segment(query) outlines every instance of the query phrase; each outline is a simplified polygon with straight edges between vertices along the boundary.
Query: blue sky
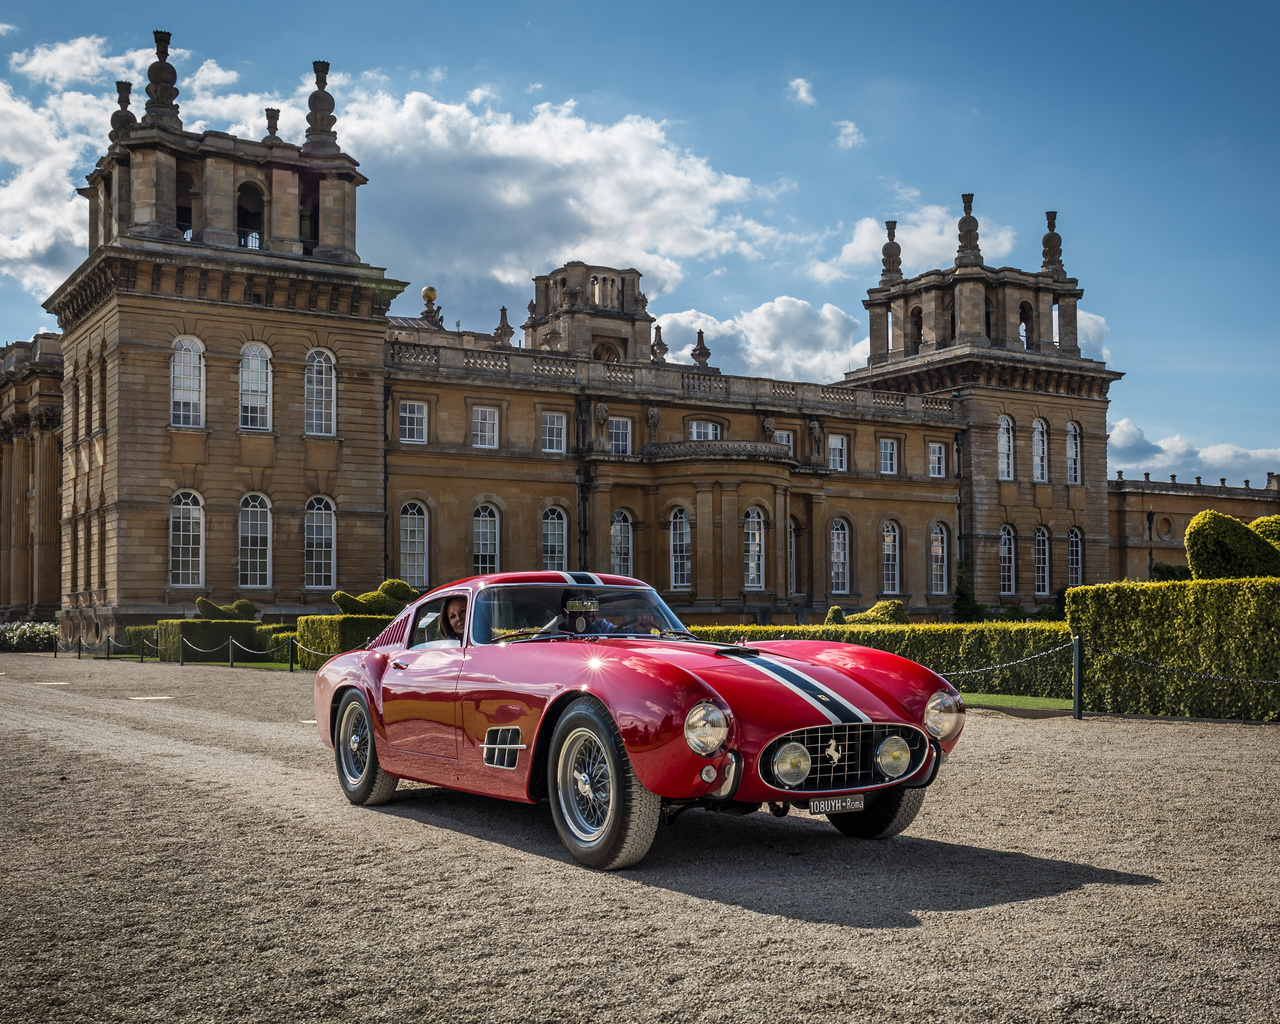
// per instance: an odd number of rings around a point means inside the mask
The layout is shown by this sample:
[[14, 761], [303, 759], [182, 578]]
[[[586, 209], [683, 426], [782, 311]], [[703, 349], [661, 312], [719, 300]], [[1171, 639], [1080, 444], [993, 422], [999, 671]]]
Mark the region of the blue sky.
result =
[[1277, 17], [1274, 4], [1198, 5], [1114, 3], [1055, 6], [995, 3], [964, 11], [952, 5], [816, 4], [639, 4], [579, 10], [528, 4], [218, 5], [219, 20], [197, 5], [0, 5], [0, 339], [17, 340], [50, 326], [38, 303], [83, 256], [85, 208], [73, 192], [104, 146], [116, 77], [133, 79], [139, 114], [153, 28], [171, 29], [185, 126], [265, 135], [262, 106], [283, 106], [282, 135], [300, 138], [311, 60], [330, 60], [340, 139], [372, 181], [360, 191], [360, 255], [412, 284], [392, 312], [416, 314], [422, 285], [435, 284], [448, 321], [491, 331], [504, 303], [518, 325], [531, 292], [528, 278], [570, 258], [637, 267], [673, 353], [688, 347], [700, 326], [725, 371], [829, 379], [865, 358], [866, 317], [859, 301], [878, 277], [881, 221], [896, 218], [908, 273], [950, 263], [961, 192], [973, 192], [987, 262], [1038, 269], [1045, 209], [1058, 210], [1066, 268], [1084, 287], [1086, 349], [1128, 375], [1112, 389], [1112, 469], [1261, 482], [1280, 467], [1279, 334], [1270, 285], [1277, 265]]

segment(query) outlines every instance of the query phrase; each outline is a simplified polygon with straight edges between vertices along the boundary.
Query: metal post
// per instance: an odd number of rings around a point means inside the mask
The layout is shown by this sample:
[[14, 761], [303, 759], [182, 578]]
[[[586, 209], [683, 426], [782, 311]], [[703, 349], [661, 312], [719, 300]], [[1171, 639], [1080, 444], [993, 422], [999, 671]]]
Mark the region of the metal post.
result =
[[112, 641], [111, 637], [106, 637], [106, 660], [110, 661], [111, 655]]
[[81, 660], [82, 647], [83, 641], [81, 636], [77, 638], [77, 660]]
[[1083, 642], [1082, 635], [1078, 634], [1073, 637], [1072, 646], [1073, 666], [1072, 670], [1073, 678], [1073, 719], [1082, 720], [1083, 659]]
[[235, 668], [235, 642], [233, 638], [228, 638], [229, 658], [229, 668]]
[[185, 665], [185, 655], [184, 638], [180, 633], [179, 640], [179, 662], [180, 666]]
[[292, 673], [295, 669], [295, 658], [294, 637], [290, 636], [287, 641], [288, 651], [288, 670]]

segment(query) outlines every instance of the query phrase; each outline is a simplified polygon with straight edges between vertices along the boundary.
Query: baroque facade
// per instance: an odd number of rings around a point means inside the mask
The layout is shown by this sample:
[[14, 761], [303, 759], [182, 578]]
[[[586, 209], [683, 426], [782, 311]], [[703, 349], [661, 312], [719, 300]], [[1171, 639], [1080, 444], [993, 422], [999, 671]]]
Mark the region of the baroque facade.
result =
[[390, 301], [406, 287], [356, 255], [356, 189], [367, 181], [338, 143], [325, 63], [318, 61], [304, 145], [281, 141], [272, 109], [262, 141], [183, 131], [166, 33], [158, 33], [142, 119], [130, 112], [130, 83], [120, 83], [108, 149], [89, 178], [90, 256], [46, 302], [64, 332], [6, 350], [0, 459], [0, 602], [8, 618], [59, 616], [65, 638], [118, 635], [124, 625], [192, 613], [196, 598], [252, 600], [274, 619], [327, 609], [333, 589], [363, 590], [392, 575], [423, 588], [482, 571], [540, 568], [623, 572], [650, 580], [687, 621], [793, 621], [897, 597], [919, 618], [946, 618], [962, 568], [983, 603], [1045, 604], [1065, 585], [1106, 581], [1115, 571], [1105, 480], [1107, 388], [1121, 375], [1080, 354], [1076, 336], [1077, 281], [1066, 276], [1051, 212], [1040, 271], [986, 267], [968, 195], [954, 266], [905, 279], [891, 221], [880, 284], [868, 293], [872, 350], [869, 365], [827, 385], [722, 375], [700, 334], [691, 364], [670, 363], [636, 271], [573, 262], [537, 278], [519, 344], [505, 308], [492, 334], [447, 330], [431, 287], [420, 317], [388, 317]]

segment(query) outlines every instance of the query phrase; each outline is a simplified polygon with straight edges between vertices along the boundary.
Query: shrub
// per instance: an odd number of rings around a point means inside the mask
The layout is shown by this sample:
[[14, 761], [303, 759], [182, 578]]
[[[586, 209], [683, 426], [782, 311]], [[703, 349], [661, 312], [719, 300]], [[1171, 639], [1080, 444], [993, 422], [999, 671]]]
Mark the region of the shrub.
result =
[[1250, 529], [1257, 533], [1274, 545], [1280, 548], [1280, 515], [1273, 515], [1258, 518], [1248, 524]]
[[1159, 562], [1155, 562], [1152, 566], [1151, 577], [1151, 582], [1161, 582], [1184, 581], [1192, 579], [1192, 575], [1190, 567]]
[[370, 639], [381, 633], [395, 616], [359, 615], [334, 615], [330, 616], [304, 616], [299, 618], [297, 624], [297, 636], [299, 666], [309, 669], [317, 669], [332, 656], [361, 647]]
[[869, 624], [873, 623], [907, 625], [910, 621], [902, 601], [882, 600], [873, 605], [868, 611], [847, 616], [844, 621], [848, 623], [859, 624]]
[[418, 596], [418, 592], [404, 581], [392, 578], [383, 582], [376, 590], [362, 594], [357, 597], [343, 591], [337, 591], [332, 596], [333, 603], [344, 613], [350, 615], [386, 615], [394, 618], [407, 604]]
[[42, 652], [55, 650], [59, 635], [59, 626], [55, 623], [20, 622], [0, 625], [0, 650], [18, 652]]
[[1185, 545], [1192, 577], [1196, 580], [1255, 577], [1280, 577], [1280, 548], [1235, 518], [1210, 510], [1205, 510], [1196, 515], [1187, 527]]
[[1066, 624], [961, 624], [806, 626], [694, 626], [689, 629], [698, 638], [724, 643], [769, 640], [822, 640], [858, 644], [896, 653], [930, 667], [949, 679], [958, 689], [975, 692], [1063, 698], [1071, 698], [1071, 648], [1008, 668], [990, 668], [1069, 645], [1071, 637]]
[[278, 624], [258, 624], [255, 630], [255, 646], [257, 650], [263, 653], [267, 660], [276, 661], [287, 660], [287, 636], [294, 635], [294, 627], [290, 625], [277, 623]]
[[841, 625], [845, 623], [846, 618], [842, 607], [838, 605], [833, 605], [829, 607], [824, 623], [825, 625]]
[[980, 622], [986, 618], [987, 614], [986, 608], [977, 602], [975, 594], [969, 586], [962, 567], [957, 576], [956, 591], [956, 599], [953, 605], [952, 614], [953, 621], [957, 623]]
[[257, 641], [259, 623], [242, 619], [216, 620], [193, 618], [161, 620], [157, 623], [161, 661], [176, 662], [180, 660], [179, 639], [185, 641], [181, 654], [184, 661], [228, 661], [228, 639], [237, 641], [236, 660], [263, 660]]
[[226, 606], [220, 606], [202, 597], [197, 597], [196, 604], [198, 613], [203, 619], [224, 621], [235, 620], [255, 620], [260, 610], [256, 605], [245, 599], [239, 599]]
[[125, 627], [123, 644], [134, 657], [138, 654], [140, 646], [144, 639], [148, 645], [145, 649], [145, 656], [151, 656], [156, 653], [154, 648], [158, 645], [158, 624], [140, 626], [129, 626]]
[[1202, 717], [1274, 720], [1280, 717], [1280, 686], [1198, 678], [1153, 668], [1100, 653], [1106, 651], [1156, 665], [1231, 679], [1280, 680], [1280, 578], [1254, 578], [1155, 583], [1125, 582], [1071, 589], [1067, 596], [1068, 622], [1093, 650], [1086, 649], [1084, 691], [1085, 705], [1089, 710]]

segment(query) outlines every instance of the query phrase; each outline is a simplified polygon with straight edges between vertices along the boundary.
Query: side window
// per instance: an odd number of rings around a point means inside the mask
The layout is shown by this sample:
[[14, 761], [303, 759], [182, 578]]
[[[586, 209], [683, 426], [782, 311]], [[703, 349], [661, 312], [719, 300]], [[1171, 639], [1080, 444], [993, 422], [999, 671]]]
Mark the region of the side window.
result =
[[413, 627], [410, 633], [408, 646], [412, 648], [422, 648], [430, 644], [434, 645], [447, 639], [442, 628], [444, 624], [441, 617], [446, 598], [441, 598], [422, 604], [417, 612]]

